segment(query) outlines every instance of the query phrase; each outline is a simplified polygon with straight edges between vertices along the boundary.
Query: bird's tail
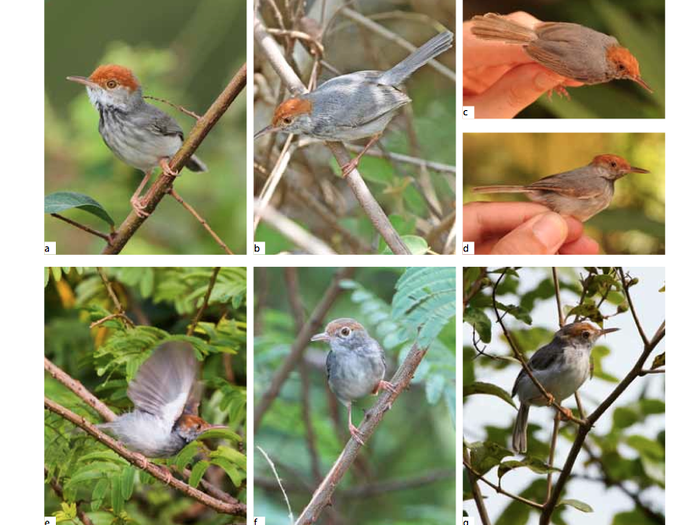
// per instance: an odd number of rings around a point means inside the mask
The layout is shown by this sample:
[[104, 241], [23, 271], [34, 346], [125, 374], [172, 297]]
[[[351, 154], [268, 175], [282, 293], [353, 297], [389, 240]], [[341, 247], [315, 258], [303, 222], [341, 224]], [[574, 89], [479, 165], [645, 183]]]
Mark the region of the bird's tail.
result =
[[501, 15], [491, 13], [481, 16], [476, 16], [472, 18], [473, 24], [471, 28], [472, 34], [481, 39], [488, 40], [495, 40], [512, 44], [526, 44], [538, 38], [535, 31], [529, 28], [509, 20]]
[[378, 80], [380, 84], [392, 86], [397, 86], [401, 84], [414, 72], [430, 60], [449, 49], [452, 45], [454, 37], [453, 33], [449, 31], [444, 31], [434, 37], [412, 53], [405, 59], [389, 70], [383, 73]]
[[515, 452], [523, 454], [527, 451], [527, 426], [528, 422], [529, 404], [521, 403], [517, 416], [513, 432], [512, 445]]
[[204, 172], [208, 171], [207, 165], [194, 155], [192, 155], [186, 164], [186, 166], [190, 171], [197, 172]]
[[532, 191], [525, 186], [519, 185], [495, 185], [491, 186], [478, 186], [471, 189], [472, 193], [480, 194], [497, 193], [529, 193]]

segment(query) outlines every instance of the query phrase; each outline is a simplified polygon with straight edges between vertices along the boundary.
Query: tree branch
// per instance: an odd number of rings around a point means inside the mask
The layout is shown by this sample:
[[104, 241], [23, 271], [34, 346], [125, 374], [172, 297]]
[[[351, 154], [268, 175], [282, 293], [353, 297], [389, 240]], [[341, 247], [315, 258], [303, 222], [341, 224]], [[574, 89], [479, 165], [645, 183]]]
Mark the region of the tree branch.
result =
[[232, 515], [246, 515], [246, 505], [239, 503], [230, 503], [220, 500], [192, 487], [169, 474], [158, 466], [152, 463], [140, 454], [134, 453], [126, 448], [116, 440], [104, 433], [91, 423], [59, 404], [45, 397], [44, 403], [45, 408], [86, 431], [91, 436], [105, 445], [133, 465], [147, 472], [164, 483], [207, 506], [221, 513]]
[[194, 208], [190, 205], [172, 188], [170, 190], [170, 195], [179, 203], [198, 221], [214, 240], [224, 251], [227, 255], [234, 255], [234, 254], [221, 238], [218, 236], [204, 218], [199, 215]]
[[[410, 251], [390, 222], [365, 183], [359, 171], [355, 169], [344, 178], [376, 230], [383, 238], [393, 253], [398, 254], [411, 255]], [[289, 65], [274, 40], [269, 34], [263, 24], [256, 16], [254, 23], [254, 33], [255, 39], [262, 52], [278, 75], [283, 83], [292, 94], [297, 95], [305, 93], [306, 88]], [[336, 158], [339, 166], [344, 166], [352, 159], [341, 142], [326, 142], [326, 145]]]
[[[396, 392], [384, 391], [371, 409], [366, 412], [359, 429], [366, 443], [369, 440], [398, 396], [407, 388], [416, 370], [426, 353], [428, 349], [419, 347], [416, 342], [390, 381], [396, 388]], [[335, 489], [361, 450], [361, 446], [355, 439], [350, 438], [333, 466], [323, 481], [316, 490], [309, 503], [296, 521], [294, 525], [307, 525], [315, 522], [330, 501]]]
[[286, 359], [275, 374], [267, 391], [265, 391], [255, 406], [254, 425], [254, 433], [258, 431], [262, 418], [280, 392], [281, 388], [298, 361], [302, 358], [312, 336], [318, 331], [325, 316], [332, 306], [341, 291], [340, 282], [353, 274], [353, 268], [342, 268], [337, 272], [323, 297], [295, 340]]
[[209, 284], [201, 305], [187, 331], [187, 336], [192, 336], [202, 316], [204, 311], [207, 307], [211, 294], [216, 282], [217, 277], [221, 269], [220, 267], [215, 267], [210, 278]]
[[482, 493], [478, 483], [478, 477], [471, 467], [471, 461], [470, 452], [466, 444], [464, 447], [464, 458], [463, 462], [467, 471], [467, 474], [476, 506], [480, 517], [482, 525], [491, 525], [491, 523]]
[[[203, 116], [197, 122], [179, 150], [170, 161], [169, 166], [172, 171], [176, 173], [180, 172], [202, 142], [246, 85], [246, 64], [243, 64], [223, 91]], [[102, 254], [119, 254], [147, 218], [140, 217], [133, 209], [115, 233], [111, 244], [103, 249]], [[144, 200], [144, 210], [149, 213], [153, 212], [159, 203], [171, 190], [175, 178], [162, 172], [149, 190]]]
[[111, 244], [111, 239], [110, 235], [101, 232], [90, 227], [77, 222], [73, 220], [63, 216], [57, 213], [51, 213], [50, 215], [71, 225], [86, 232], [98, 237], [106, 241], [108, 245]]

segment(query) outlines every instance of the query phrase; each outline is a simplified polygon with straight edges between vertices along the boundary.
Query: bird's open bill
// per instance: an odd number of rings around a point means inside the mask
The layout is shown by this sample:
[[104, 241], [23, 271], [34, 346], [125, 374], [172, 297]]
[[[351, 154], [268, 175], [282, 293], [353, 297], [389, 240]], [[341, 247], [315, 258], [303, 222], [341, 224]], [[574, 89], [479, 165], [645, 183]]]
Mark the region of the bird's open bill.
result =
[[631, 78], [631, 80], [637, 83], [647, 90], [648, 92], [653, 93], [653, 91], [647, 83], [640, 77], [635, 77]]
[[227, 425], [212, 425], [208, 424], [206, 425], [208, 426], [204, 427], [204, 431], [212, 430], [217, 429], [228, 430], [231, 428]]
[[629, 172], [631, 173], [635, 173], [646, 174], [650, 173], [650, 171], [642, 168], [631, 166]]
[[330, 341], [330, 336], [325, 332], [317, 334], [315, 335], [311, 338], [312, 343], [313, 342], [322, 341], [326, 342]]
[[85, 85], [86, 86], [95, 88], [99, 87], [99, 86], [88, 79], [89, 78], [78, 76], [68, 76], [67, 80]]
[[603, 335], [621, 330], [619, 328], [606, 328], [600, 330], [600, 335]]
[[268, 126], [262, 129], [256, 133], [254, 135], [254, 140], [255, 140], [260, 137], [267, 134], [278, 130], [275, 126], [271, 125], [268, 125]]

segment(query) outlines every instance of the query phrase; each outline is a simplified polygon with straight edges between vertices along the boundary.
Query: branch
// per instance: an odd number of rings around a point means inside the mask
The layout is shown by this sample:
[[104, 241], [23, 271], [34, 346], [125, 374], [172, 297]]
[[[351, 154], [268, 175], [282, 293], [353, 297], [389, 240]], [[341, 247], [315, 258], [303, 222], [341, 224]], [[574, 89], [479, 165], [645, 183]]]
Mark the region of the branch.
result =
[[[417, 368], [420, 364], [428, 349], [419, 347], [416, 342], [390, 381], [396, 388], [395, 392], [384, 391], [371, 409], [367, 411], [359, 428], [367, 443], [396, 399], [409, 385]], [[321, 484], [317, 488], [310, 501], [297, 520], [294, 525], [307, 525], [315, 522], [330, 501], [335, 489], [360, 452], [361, 446], [355, 439], [350, 438], [333, 466]]]
[[490, 481], [481, 474], [474, 470], [470, 463], [465, 460], [463, 464], [467, 470], [477, 478], [485, 483], [498, 493], [536, 509], [542, 509], [542, 505], [538, 503], [509, 492], [503, 489], [499, 486]]
[[471, 467], [471, 458], [469, 449], [465, 445], [464, 450], [464, 458], [463, 462], [467, 470], [467, 474], [476, 506], [480, 517], [482, 525], [491, 525], [491, 523], [481, 490], [478, 484], [478, 477]]
[[188, 211], [199, 222], [215, 241], [224, 251], [227, 255], [234, 255], [234, 254], [221, 238], [218, 236], [204, 218], [200, 216], [192, 206], [185, 202], [183, 198], [172, 188], [170, 190], [170, 195]]
[[101, 232], [90, 227], [77, 222], [71, 219], [64, 217], [57, 213], [51, 213], [50, 215], [69, 224], [86, 232], [96, 236], [106, 241], [109, 246], [111, 243], [111, 239], [110, 235]]
[[[246, 65], [244, 63], [223, 91], [207, 111], [197, 122], [179, 150], [168, 163], [170, 168], [174, 173], [179, 173], [214, 126], [246, 85]], [[101, 253], [105, 254], [119, 254], [131, 238], [148, 217], [142, 219], [133, 209], [116, 232], [112, 240], [112, 244], [105, 247]], [[144, 200], [145, 205], [144, 210], [148, 213], [152, 213], [160, 202], [171, 190], [175, 177], [161, 173], [149, 190]]]
[[[128, 328], [134, 328], [134, 323], [126, 314], [124, 309], [118, 297], [114, 291], [102, 267], [95, 267], [106, 289], [108, 294], [114, 305], [117, 311], [113, 316], [106, 316], [110, 318], [115, 317], [119, 317]], [[90, 327], [96, 326], [108, 319], [106, 318], [91, 324]]]
[[361, 498], [382, 496], [390, 492], [395, 492], [418, 488], [422, 488], [426, 485], [446, 479], [450, 479], [454, 480], [455, 473], [453, 468], [449, 469], [435, 470], [413, 478], [403, 479], [405, 478], [377, 482], [350, 488], [342, 491], [338, 491], [343, 497], [356, 498]]
[[220, 267], [215, 267], [210, 278], [209, 284], [202, 303], [187, 331], [187, 335], [192, 336], [202, 316], [204, 311], [207, 307], [211, 294], [216, 282], [217, 277], [221, 269]]
[[231, 515], [246, 515], [246, 505], [239, 503], [228, 503], [220, 500], [192, 487], [176, 478], [172, 477], [169, 472], [152, 463], [140, 454], [130, 451], [119, 442], [103, 432], [84, 418], [55, 402], [45, 397], [44, 403], [45, 408], [86, 431], [91, 436], [105, 445], [133, 465], [143, 470], [168, 485], [218, 512]]
[[[59, 498], [60, 500], [65, 501], [65, 499], [62, 486], [59, 482], [57, 478], [49, 478], [49, 483], [53, 490]], [[84, 525], [93, 525], [92, 521], [87, 515], [80, 507], [80, 503], [76, 502], [76, 515]], [[48, 468], [44, 465], [44, 472], [45, 478], [48, 477]]]
[[[411, 255], [410, 251], [389, 221], [386, 215], [374, 198], [358, 170], [354, 169], [345, 179], [376, 230], [383, 238], [393, 253], [398, 254]], [[262, 52], [278, 75], [282, 82], [293, 95], [299, 95], [306, 92], [306, 88], [285, 59], [275, 41], [269, 34], [261, 21], [256, 17], [254, 21], [254, 33], [255, 39]], [[351, 159], [349, 154], [341, 142], [326, 142], [326, 146], [333, 153], [340, 167], [346, 165]]]
[[318, 331], [324, 318], [341, 292], [340, 282], [353, 274], [353, 268], [342, 268], [335, 275], [329, 287], [294, 342], [286, 359], [277, 371], [272, 379], [268, 390], [264, 392], [260, 399], [256, 404], [254, 418], [254, 434], [258, 431], [262, 418], [277, 396], [292, 370], [296, 367], [297, 362], [302, 358], [312, 336]]
[[559, 328], [562, 328], [565, 324], [565, 317], [563, 313], [561, 300], [560, 293], [560, 288], [559, 284], [557, 268], [552, 266], [552, 277], [554, 285], [555, 291], [555, 295], [557, 307]]

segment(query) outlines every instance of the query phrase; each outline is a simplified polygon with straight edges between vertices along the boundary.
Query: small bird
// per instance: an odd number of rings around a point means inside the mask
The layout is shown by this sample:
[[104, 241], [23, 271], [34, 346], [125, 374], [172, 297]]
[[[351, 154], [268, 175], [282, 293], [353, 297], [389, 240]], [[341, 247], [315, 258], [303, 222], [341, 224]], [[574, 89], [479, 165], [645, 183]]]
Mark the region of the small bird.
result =
[[326, 363], [328, 383], [331, 390], [342, 404], [348, 408], [348, 427], [351, 435], [360, 445], [364, 445], [361, 432], [352, 424], [352, 402], [370, 394], [377, 395], [380, 390], [387, 390], [395, 394], [397, 388], [391, 383], [384, 380], [386, 369], [384, 352], [380, 344], [371, 337], [360, 323], [350, 318], [339, 318], [329, 323], [324, 332], [314, 335], [310, 341], [321, 341], [329, 343], [331, 349], [327, 356]]
[[200, 387], [196, 380], [199, 368], [194, 352], [189, 344], [169, 342], [159, 346], [139, 369], [134, 380], [129, 383], [126, 396], [133, 402], [135, 409], [131, 412], [118, 416], [115, 420], [97, 426], [112, 434], [131, 450], [150, 458], [163, 458], [173, 456], [205, 431], [216, 428], [227, 429], [225, 425], [211, 425], [197, 415], [199, 403]]
[[477, 194], [496, 193], [524, 193], [531, 200], [546, 206], [555, 212], [573, 217], [584, 222], [609, 206], [613, 198], [615, 181], [630, 173], [649, 173], [648, 170], [632, 166], [622, 157], [610, 154], [595, 156], [589, 165], [569, 171], [545, 177], [529, 185], [505, 185], [479, 186], [472, 188], [472, 192]]
[[626, 79], [634, 81], [650, 92], [652, 91], [642, 78], [638, 61], [629, 50], [621, 46], [616, 38], [575, 23], [553, 22], [539, 23], [532, 28], [519, 24], [493, 12], [482, 16], [474, 16], [471, 31], [479, 39], [500, 41], [508, 44], [521, 45], [527, 54], [536, 61], [559, 75], [590, 85], [608, 82], [617, 79]]
[[[180, 148], [184, 140], [183, 130], [172, 117], [144, 100], [141, 85], [131, 70], [119, 65], [101, 65], [88, 77], [71, 76], [66, 79], [85, 85], [90, 101], [100, 114], [98, 130], [105, 143], [116, 156], [127, 164], [144, 172], [144, 178], [130, 200], [133, 209], [141, 217], [146, 217], [150, 214], [144, 210], [145, 204], [140, 195], [147, 183], [154, 168], [159, 165], [165, 174], [177, 176], [168, 165], [169, 161]], [[193, 155], [186, 164], [187, 168], [195, 172], [207, 171], [206, 165]]]
[[372, 137], [360, 154], [342, 167], [342, 176], [346, 176], [357, 167], [360, 159], [380, 137], [399, 109], [412, 101], [400, 88], [409, 76], [429, 61], [452, 47], [454, 34], [446, 30], [434, 37], [388, 71], [361, 71], [339, 76], [327, 81], [311, 92], [284, 101], [275, 110], [272, 123], [255, 134], [254, 140], [270, 132], [282, 132], [304, 135], [327, 141], [352, 141]]
[[[543, 395], [523, 368], [520, 372], [513, 386], [512, 397], [519, 396], [520, 405], [513, 433], [512, 446], [517, 453], [525, 453], [527, 449], [527, 431], [528, 415], [530, 406], [550, 406], [554, 400], [559, 404], [572, 395], [582, 386], [590, 374], [590, 354], [595, 343], [603, 335], [620, 330], [616, 328], [600, 329], [588, 322], [579, 322], [566, 325], [556, 332], [552, 341], [535, 352], [527, 363], [535, 377], [549, 394], [549, 397]], [[572, 413], [567, 409], [570, 418]]]

